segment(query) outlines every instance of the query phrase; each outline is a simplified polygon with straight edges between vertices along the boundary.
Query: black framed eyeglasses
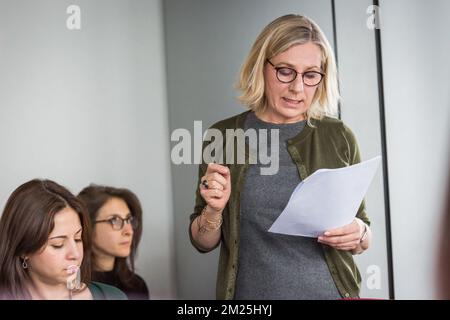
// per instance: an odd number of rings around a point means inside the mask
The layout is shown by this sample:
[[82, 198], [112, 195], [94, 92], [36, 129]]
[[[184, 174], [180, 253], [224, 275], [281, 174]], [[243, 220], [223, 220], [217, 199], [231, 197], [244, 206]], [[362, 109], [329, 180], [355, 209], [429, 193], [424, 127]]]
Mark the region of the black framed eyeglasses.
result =
[[118, 216], [114, 216], [110, 218], [103, 220], [97, 220], [93, 222], [96, 223], [106, 223], [104, 222], [110, 223], [110, 224], [114, 230], [122, 230], [125, 224], [125, 222], [131, 225], [133, 230], [135, 230], [138, 226], [138, 220], [132, 216], [130, 216], [124, 219]]
[[311, 87], [317, 86], [322, 80], [325, 74], [317, 71], [307, 71], [303, 73], [299, 73], [294, 69], [287, 67], [276, 67], [268, 58], [267, 61], [276, 71], [276, 75], [278, 80], [283, 83], [291, 83], [296, 79], [298, 74], [301, 74], [304, 85]]

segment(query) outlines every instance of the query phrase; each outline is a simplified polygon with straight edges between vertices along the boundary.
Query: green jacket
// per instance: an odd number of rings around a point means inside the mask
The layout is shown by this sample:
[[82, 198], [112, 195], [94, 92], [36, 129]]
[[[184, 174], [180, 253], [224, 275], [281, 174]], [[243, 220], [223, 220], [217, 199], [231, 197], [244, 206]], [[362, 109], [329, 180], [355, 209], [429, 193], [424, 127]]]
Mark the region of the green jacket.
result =
[[[360, 155], [355, 137], [349, 128], [344, 125], [342, 121], [330, 117], [326, 117], [321, 120], [310, 120], [314, 127], [307, 125], [298, 135], [288, 141], [288, 151], [297, 166], [302, 181], [317, 170], [323, 168], [338, 168], [352, 165], [360, 162]], [[216, 288], [216, 299], [233, 299], [238, 265], [240, 214], [240, 195], [245, 179], [249, 156], [246, 149], [246, 164], [228, 164], [231, 175], [231, 196], [223, 212], [223, 222], [221, 232], [221, 245]], [[359, 296], [361, 276], [350, 252], [337, 250], [327, 245], [322, 245], [326, 262], [336, 286], [343, 298], [355, 298]], [[248, 111], [219, 122], [210, 127], [220, 130], [225, 138], [225, 129], [244, 129], [244, 124]], [[197, 187], [194, 213], [190, 216], [191, 224], [200, 213], [206, 204]], [[363, 201], [356, 216], [370, 225]], [[207, 164], [202, 161], [199, 167], [199, 185], [200, 179], [206, 172]], [[190, 225], [189, 232], [191, 241], [198, 251], [203, 252], [193, 240]], [[203, 147], [204, 148], [210, 142], [204, 142]], [[236, 156], [236, 146], [234, 146], [234, 155]]]

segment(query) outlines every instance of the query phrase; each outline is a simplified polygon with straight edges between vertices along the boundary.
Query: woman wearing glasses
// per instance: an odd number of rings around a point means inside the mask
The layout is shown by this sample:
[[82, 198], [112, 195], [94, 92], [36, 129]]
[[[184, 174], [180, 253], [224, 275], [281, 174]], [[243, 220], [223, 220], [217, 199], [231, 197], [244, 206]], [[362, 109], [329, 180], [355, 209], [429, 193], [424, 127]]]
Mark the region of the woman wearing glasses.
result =
[[92, 262], [92, 278], [97, 281], [113, 285], [124, 291], [130, 300], [140, 300], [149, 299], [149, 292], [145, 282], [140, 276], [135, 273], [135, 266], [134, 262], [142, 232], [142, 211], [140, 203], [136, 195], [129, 190], [105, 186], [90, 185], [81, 191], [78, 197], [86, 204], [93, 227], [92, 242], [93, 251]]
[[[216, 293], [218, 299], [333, 299], [358, 297], [361, 278], [352, 256], [367, 249], [371, 241], [369, 221], [362, 202], [353, 223], [328, 231], [317, 239], [271, 233], [267, 231], [283, 210], [296, 186], [309, 175], [321, 168], [339, 168], [360, 162], [360, 156], [355, 137], [349, 128], [336, 118], [338, 100], [337, 71], [332, 49], [320, 28], [308, 18], [297, 15], [286, 15], [275, 20], [265, 27], [256, 40], [241, 70], [238, 87], [242, 92], [239, 100], [251, 110], [214, 124], [213, 128], [222, 132], [225, 138], [227, 129], [279, 130], [279, 171], [272, 175], [261, 175], [261, 160], [256, 164], [237, 164], [236, 160], [226, 166], [213, 163], [202, 163], [199, 168], [199, 186], [197, 190], [194, 212], [191, 216], [190, 235], [192, 244], [201, 252], [208, 252], [221, 244]], [[227, 158], [228, 145], [233, 142], [225, 141], [223, 160]], [[267, 154], [273, 151], [269, 140]]]
[[66, 189], [53, 181], [36, 179], [23, 184], [14, 191], [7, 202], [0, 221], [0, 299], [64, 300], [62, 299], [107, 300], [127, 299], [125, 294], [118, 289], [108, 285], [91, 281], [89, 218], [83, 203]]

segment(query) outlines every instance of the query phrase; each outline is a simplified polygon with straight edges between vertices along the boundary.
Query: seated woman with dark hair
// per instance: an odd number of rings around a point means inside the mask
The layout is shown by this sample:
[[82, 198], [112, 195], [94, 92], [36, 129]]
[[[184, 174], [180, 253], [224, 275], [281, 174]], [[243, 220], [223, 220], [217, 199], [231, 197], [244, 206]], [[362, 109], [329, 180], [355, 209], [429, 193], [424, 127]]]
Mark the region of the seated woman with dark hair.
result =
[[120, 299], [126, 299], [125, 294], [117, 288], [107, 285], [90, 281], [90, 235], [88, 214], [82, 202], [78, 199], [65, 188], [52, 181], [36, 179], [23, 184], [14, 191], [7, 202], [0, 221], [0, 299], [83, 299], [87, 300]]
[[127, 189], [92, 185], [82, 190], [78, 196], [86, 204], [93, 227], [92, 241], [93, 245], [92, 276], [94, 280], [110, 284], [119, 288], [126, 293], [129, 299], [136, 300], [144, 300], [149, 299], [149, 292], [145, 282], [140, 276], [136, 274], [134, 261], [142, 232], [142, 211], [140, 203], [136, 195]]

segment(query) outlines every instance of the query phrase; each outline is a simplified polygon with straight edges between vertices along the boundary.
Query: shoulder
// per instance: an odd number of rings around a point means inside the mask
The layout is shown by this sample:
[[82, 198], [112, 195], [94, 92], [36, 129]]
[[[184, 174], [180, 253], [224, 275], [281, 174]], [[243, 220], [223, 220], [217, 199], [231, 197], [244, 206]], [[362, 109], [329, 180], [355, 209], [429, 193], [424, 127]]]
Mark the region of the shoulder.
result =
[[113, 286], [98, 282], [92, 281], [88, 286], [89, 290], [90, 290], [94, 300], [127, 300], [127, 297], [124, 292], [117, 288]]
[[145, 280], [140, 276], [138, 274], [134, 274], [134, 281], [144, 287], [147, 288]]
[[133, 288], [130, 288], [130, 291], [126, 293], [129, 299], [136, 300], [146, 300], [150, 299], [150, 293], [147, 286], [145, 281], [142, 277], [137, 274], [135, 274], [134, 273], [132, 282], [133, 284]]
[[311, 122], [314, 126], [321, 130], [343, 130], [345, 126], [342, 120], [335, 118], [326, 116], [321, 119], [312, 119]]
[[348, 142], [352, 143], [356, 143], [356, 139], [354, 133], [342, 120], [326, 116], [321, 119], [322, 120], [313, 119], [312, 124], [318, 129], [317, 131], [327, 135], [339, 136], [343, 136]]

